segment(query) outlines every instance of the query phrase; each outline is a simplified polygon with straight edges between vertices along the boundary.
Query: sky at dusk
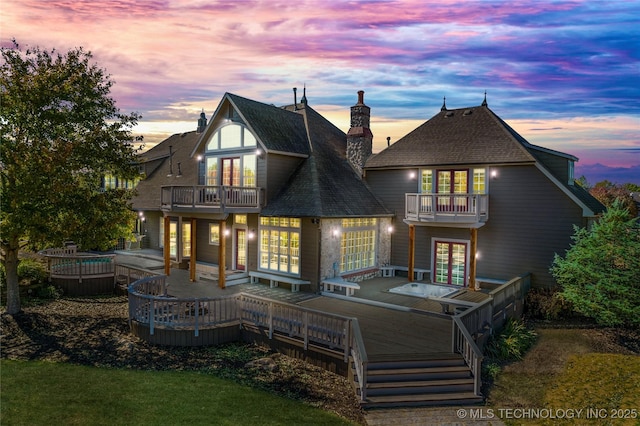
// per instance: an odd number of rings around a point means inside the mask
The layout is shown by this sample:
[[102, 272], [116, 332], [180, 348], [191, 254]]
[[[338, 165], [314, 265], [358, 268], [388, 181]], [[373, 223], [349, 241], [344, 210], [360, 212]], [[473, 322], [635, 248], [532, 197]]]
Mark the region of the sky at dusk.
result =
[[640, 182], [640, 1], [551, 0], [469, 1], [438, 0], [298, 1], [100, 0], [2, 0], [0, 7], [0, 43], [7, 48], [14, 37], [22, 47], [34, 46], [65, 51], [79, 46], [92, 53], [98, 66], [105, 69], [115, 83], [111, 92], [122, 112], [138, 112], [143, 116], [134, 133], [143, 135], [148, 146], [174, 133], [194, 130], [201, 110], [210, 118], [225, 91], [270, 104], [281, 105], [293, 103], [292, 87], [298, 87], [298, 100], [305, 85], [308, 104], [346, 132], [349, 126], [349, 107], [357, 102], [357, 90], [365, 90], [365, 103], [372, 108], [371, 126], [374, 137], [374, 152], [384, 148], [390, 136], [392, 143], [440, 111], [444, 96], [449, 109], [481, 105], [486, 90], [489, 107], [533, 144], [573, 154], [580, 159], [575, 172], [602, 169], [597, 163], [619, 172], [622, 180]]

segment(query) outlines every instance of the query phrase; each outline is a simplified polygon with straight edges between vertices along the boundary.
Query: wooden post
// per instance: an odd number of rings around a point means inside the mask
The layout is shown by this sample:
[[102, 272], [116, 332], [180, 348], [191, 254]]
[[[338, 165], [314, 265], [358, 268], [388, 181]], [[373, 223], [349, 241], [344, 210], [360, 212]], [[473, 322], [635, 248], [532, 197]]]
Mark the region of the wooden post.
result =
[[163, 243], [164, 245], [163, 249], [164, 261], [164, 271], [165, 275], [169, 276], [171, 267], [170, 260], [170, 217], [166, 216], [164, 218], [164, 239]]
[[219, 252], [218, 259], [219, 271], [219, 275], [218, 282], [219, 288], [224, 289], [226, 286], [226, 279], [225, 274], [226, 266], [226, 231], [225, 222], [221, 220], [220, 225], [220, 233]]
[[195, 283], [196, 279], [196, 242], [197, 244], [196, 237], [196, 222], [197, 222], [195, 218], [191, 218], [190, 245], [190, 263], [189, 267], [190, 271], [190, 281]]
[[469, 272], [469, 289], [474, 291], [480, 289], [476, 287], [476, 262], [477, 240], [477, 228], [471, 228], [471, 235], [469, 261], [470, 259]]
[[415, 225], [409, 225], [409, 247], [408, 270], [408, 281], [411, 282], [414, 280], [414, 275], [415, 241]]

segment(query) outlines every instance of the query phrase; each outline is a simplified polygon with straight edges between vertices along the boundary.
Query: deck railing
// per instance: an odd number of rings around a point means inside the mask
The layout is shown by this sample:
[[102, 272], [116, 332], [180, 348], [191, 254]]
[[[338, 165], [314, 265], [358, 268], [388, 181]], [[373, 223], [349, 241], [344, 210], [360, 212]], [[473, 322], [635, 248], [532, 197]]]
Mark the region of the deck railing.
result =
[[359, 324], [357, 319], [353, 318], [351, 322], [351, 353], [356, 373], [360, 395], [360, 400], [365, 402], [366, 398], [368, 358], [365, 347]]
[[446, 194], [424, 193], [407, 193], [405, 196], [405, 219], [413, 221], [440, 222], [473, 223], [483, 222], [488, 219], [488, 194]]
[[78, 255], [58, 254], [56, 255], [46, 254], [48, 261], [48, 270], [50, 278], [77, 279], [80, 284], [83, 279], [105, 277], [113, 276], [115, 269], [115, 255], [93, 255], [89, 254], [83, 255]]
[[461, 354], [470, 368], [475, 379], [474, 387], [476, 395], [480, 395], [481, 379], [481, 367], [484, 346], [490, 334], [500, 329], [508, 318], [515, 318], [521, 315], [525, 297], [530, 287], [531, 274], [526, 274], [511, 280], [490, 292], [490, 298], [454, 316], [452, 323], [452, 352]]
[[193, 209], [200, 208], [220, 209], [231, 208], [259, 208], [261, 203], [261, 189], [256, 187], [222, 186], [211, 186], [196, 185], [192, 186], [163, 186], [161, 189], [161, 204], [163, 209], [189, 208]]
[[156, 327], [173, 328], [192, 327], [195, 335], [199, 336], [199, 330], [205, 327], [212, 327], [238, 320], [241, 325], [260, 327], [268, 331], [270, 339], [276, 332], [300, 341], [306, 350], [311, 342], [319, 344], [344, 354], [345, 363], [348, 361], [351, 341], [351, 318], [314, 310], [245, 293], [215, 298], [176, 298], [167, 294], [164, 275], [152, 277], [147, 277], [135, 282], [129, 286], [129, 323], [134, 320], [142, 324], [148, 324], [152, 336]]

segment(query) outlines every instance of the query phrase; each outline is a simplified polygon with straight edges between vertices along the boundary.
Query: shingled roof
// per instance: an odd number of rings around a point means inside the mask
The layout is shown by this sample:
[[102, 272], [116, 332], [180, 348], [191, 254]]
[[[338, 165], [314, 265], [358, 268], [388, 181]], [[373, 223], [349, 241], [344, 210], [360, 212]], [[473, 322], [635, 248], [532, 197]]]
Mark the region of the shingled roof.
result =
[[[137, 194], [132, 201], [132, 209], [137, 210], [159, 210], [161, 203], [161, 187], [173, 185], [193, 185], [198, 183], [198, 168], [190, 154], [201, 136], [196, 131], [192, 131], [171, 136], [152, 148], [140, 155], [140, 163], [146, 173], [146, 178], [138, 183], [136, 188]], [[178, 178], [178, 163], [180, 163], [182, 175]], [[171, 167], [173, 172], [172, 176], [167, 176]], [[170, 145], [172, 154], [172, 159], [170, 159]]]
[[263, 209], [261, 214], [267, 216], [334, 217], [373, 216], [390, 216], [391, 214], [375, 196], [346, 159], [346, 134], [337, 128], [309, 106], [306, 105], [295, 113], [303, 117], [307, 126], [311, 151], [309, 158], [305, 159], [291, 177], [280, 193]]
[[473, 107], [457, 109], [444, 109], [420, 126], [367, 161], [365, 168], [413, 167], [417, 166], [434, 165], [515, 163], [531, 162], [536, 161], [527, 148], [528, 142], [497, 116], [485, 105]]
[[232, 103], [244, 122], [264, 146], [268, 152], [276, 152], [308, 155], [310, 151], [304, 120], [301, 115], [291, 111], [238, 96], [227, 92], [224, 96]]

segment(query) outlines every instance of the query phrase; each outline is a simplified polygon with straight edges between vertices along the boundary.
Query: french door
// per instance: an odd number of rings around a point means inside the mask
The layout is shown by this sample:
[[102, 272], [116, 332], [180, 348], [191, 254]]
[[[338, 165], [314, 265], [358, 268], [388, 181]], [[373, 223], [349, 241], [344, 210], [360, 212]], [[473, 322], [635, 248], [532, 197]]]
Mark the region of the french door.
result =
[[234, 158], [222, 158], [222, 169], [221, 173], [223, 186], [240, 186], [240, 174], [241, 170], [240, 165], [240, 157]]
[[436, 241], [434, 253], [434, 282], [439, 283], [464, 286], [466, 284], [467, 254], [467, 243], [440, 241]]
[[464, 212], [468, 211], [468, 197], [460, 195], [468, 193], [468, 170], [439, 170], [437, 173], [437, 210], [440, 212]]

